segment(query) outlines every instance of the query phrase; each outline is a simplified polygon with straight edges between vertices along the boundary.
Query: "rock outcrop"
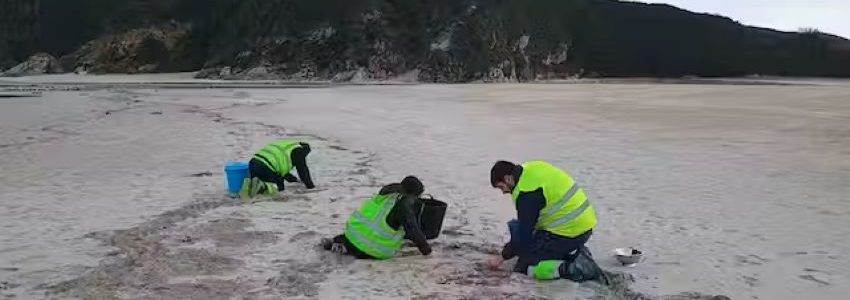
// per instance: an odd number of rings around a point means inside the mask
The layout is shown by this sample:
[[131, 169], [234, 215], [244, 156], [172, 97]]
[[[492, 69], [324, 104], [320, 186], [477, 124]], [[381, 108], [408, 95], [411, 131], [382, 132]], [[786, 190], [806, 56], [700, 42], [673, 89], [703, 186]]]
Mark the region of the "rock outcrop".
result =
[[181, 39], [185, 38], [189, 28], [179, 24], [170, 24], [162, 26], [154, 26], [130, 30], [120, 33], [103, 36], [84, 45], [68, 57], [62, 57], [73, 65], [73, 71], [79, 73], [148, 73], [160, 71], [170, 62], [170, 54]]
[[38, 53], [33, 55], [25, 61], [1, 73], [0, 76], [21, 76], [36, 75], [58, 73], [62, 73], [63, 69], [58, 60], [50, 54], [44, 53]]

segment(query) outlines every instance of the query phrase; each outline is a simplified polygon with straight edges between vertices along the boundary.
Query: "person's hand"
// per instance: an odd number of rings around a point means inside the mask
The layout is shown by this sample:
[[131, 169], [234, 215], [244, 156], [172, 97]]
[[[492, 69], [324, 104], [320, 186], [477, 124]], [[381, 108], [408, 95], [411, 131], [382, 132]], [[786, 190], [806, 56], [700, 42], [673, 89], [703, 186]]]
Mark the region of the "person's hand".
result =
[[419, 247], [420, 253], [424, 256], [429, 256], [432, 252], [432, 248], [431, 250], [430, 246], [425, 246], [420, 248]]
[[488, 264], [491, 269], [493, 270], [497, 270], [501, 269], [501, 265], [503, 264], [504, 260], [500, 255], [496, 255], [488, 260]]

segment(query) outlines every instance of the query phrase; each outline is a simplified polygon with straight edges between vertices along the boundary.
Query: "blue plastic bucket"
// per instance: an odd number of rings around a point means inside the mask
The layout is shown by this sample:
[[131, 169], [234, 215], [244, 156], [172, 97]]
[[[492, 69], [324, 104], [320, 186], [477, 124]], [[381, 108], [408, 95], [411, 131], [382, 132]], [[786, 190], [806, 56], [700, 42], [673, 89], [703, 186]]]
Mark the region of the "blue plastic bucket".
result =
[[238, 193], [241, 188], [243, 181], [248, 175], [248, 162], [244, 161], [231, 161], [226, 163], [224, 168], [227, 188], [229, 193]]

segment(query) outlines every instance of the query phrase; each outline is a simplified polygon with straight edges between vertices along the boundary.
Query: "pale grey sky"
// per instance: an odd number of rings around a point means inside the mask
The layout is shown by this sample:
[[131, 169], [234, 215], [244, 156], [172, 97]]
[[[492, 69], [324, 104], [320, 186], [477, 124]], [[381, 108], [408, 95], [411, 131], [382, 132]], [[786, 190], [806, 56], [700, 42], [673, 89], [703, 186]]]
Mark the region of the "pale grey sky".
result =
[[772, 28], [785, 31], [796, 31], [801, 27], [816, 28], [823, 32], [835, 34], [850, 39], [850, 0], [646, 0], [643, 2], [660, 3], [665, 3], [696, 12], [719, 14], [733, 19], [744, 24], [749, 25]]

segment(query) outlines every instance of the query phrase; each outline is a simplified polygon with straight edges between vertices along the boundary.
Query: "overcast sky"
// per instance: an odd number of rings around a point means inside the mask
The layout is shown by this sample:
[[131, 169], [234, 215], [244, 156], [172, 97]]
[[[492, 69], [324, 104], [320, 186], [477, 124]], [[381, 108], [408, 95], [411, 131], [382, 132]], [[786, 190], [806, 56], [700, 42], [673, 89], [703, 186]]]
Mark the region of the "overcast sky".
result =
[[662, 3], [667, 3], [687, 10], [724, 15], [744, 24], [749, 25], [772, 28], [787, 31], [796, 31], [801, 27], [816, 28], [823, 32], [835, 34], [850, 39], [850, 0], [646, 0], [643, 2]]

